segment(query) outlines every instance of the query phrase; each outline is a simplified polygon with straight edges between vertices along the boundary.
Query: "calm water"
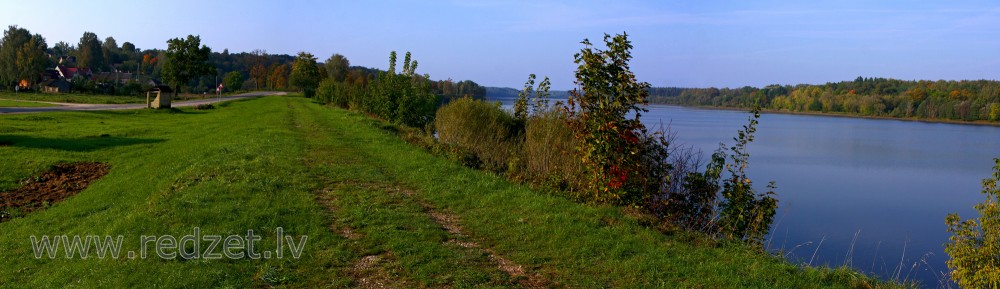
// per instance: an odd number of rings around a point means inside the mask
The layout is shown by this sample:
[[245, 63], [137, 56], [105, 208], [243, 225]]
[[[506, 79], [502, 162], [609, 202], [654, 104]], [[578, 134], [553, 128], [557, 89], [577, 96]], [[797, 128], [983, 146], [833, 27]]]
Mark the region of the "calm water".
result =
[[[772, 231], [770, 249], [786, 251], [790, 259], [808, 263], [816, 253], [812, 264], [842, 265], [849, 261], [855, 268], [887, 278], [919, 280], [929, 287], [937, 287], [940, 274], [947, 271], [943, 246], [948, 240], [944, 218], [951, 211], [968, 218], [974, 215], [973, 205], [985, 199], [980, 193], [980, 180], [990, 175], [994, 157], [1000, 157], [1000, 127], [992, 127], [799, 115], [762, 114], [755, 142], [750, 145], [751, 163], [749, 174], [760, 190], [771, 180], [777, 181], [780, 206]], [[722, 141], [729, 143], [737, 130], [746, 123], [749, 113], [664, 106], [649, 106], [650, 112], [642, 117], [646, 123], [669, 123], [681, 141], [710, 153]]]
[[[993, 158], [1000, 157], [1000, 127], [994, 127], [798, 115], [762, 114], [756, 138], [748, 148], [751, 155], [749, 175], [759, 190], [764, 190], [768, 181], [775, 180], [778, 186], [779, 208], [772, 231], [769, 250], [785, 252], [788, 258], [796, 262], [838, 266], [848, 262], [857, 269], [889, 279], [919, 280], [927, 287], [937, 287], [942, 273], [947, 271], [943, 246], [948, 240], [944, 218], [949, 212], [957, 212], [964, 218], [974, 217], [973, 205], [982, 201], [980, 181], [992, 173]], [[707, 157], [722, 141], [731, 144], [737, 130], [747, 123], [748, 113], [742, 112], [653, 105], [643, 117], [648, 126], [663, 123], [678, 133], [679, 142], [701, 149]]]

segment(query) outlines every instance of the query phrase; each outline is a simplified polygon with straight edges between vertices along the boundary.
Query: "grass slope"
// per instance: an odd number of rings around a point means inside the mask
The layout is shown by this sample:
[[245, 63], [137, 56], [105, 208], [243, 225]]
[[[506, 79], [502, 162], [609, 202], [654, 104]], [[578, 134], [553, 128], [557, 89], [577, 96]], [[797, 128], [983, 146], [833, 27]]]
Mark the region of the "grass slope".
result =
[[[253, 286], [330, 287], [364, 286], [372, 281], [397, 287], [497, 287], [540, 286], [590, 287], [867, 288], [869, 279], [847, 270], [803, 268], [735, 244], [698, 245], [697, 237], [663, 234], [643, 226], [617, 208], [589, 206], [537, 192], [483, 172], [471, 170], [429, 154], [398, 139], [389, 127], [353, 112], [323, 107], [299, 97], [270, 97], [229, 103], [218, 110], [169, 112], [147, 111], [71, 112], [0, 116], [0, 142], [11, 143], [0, 148], [0, 191], [16, 187], [18, 181], [62, 161], [97, 161], [110, 163], [111, 172], [78, 195], [44, 210], [0, 225], [0, 284], [35, 287], [248, 287]], [[244, 235], [249, 228], [263, 237], [261, 248], [274, 249], [277, 226], [291, 236], [309, 235], [302, 259], [232, 260], [33, 258], [30, 235], [125, 235], [124, 251], [139, 250], [139, 235], [189, 235], [196, 226], [205, 234]]]

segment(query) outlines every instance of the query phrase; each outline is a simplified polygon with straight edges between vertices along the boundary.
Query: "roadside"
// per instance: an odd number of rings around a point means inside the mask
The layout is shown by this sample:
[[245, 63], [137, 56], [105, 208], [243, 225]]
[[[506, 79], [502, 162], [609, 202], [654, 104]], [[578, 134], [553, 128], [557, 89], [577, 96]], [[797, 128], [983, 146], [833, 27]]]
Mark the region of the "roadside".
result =
[[[20, 100], [10, 100], [17, 101], [49, 104], [54, 106], [22, 107], [0, 107], [0, 114], [11, 114], [32, 113], [56, 111], [84, 111], [117, 110], [142, 109], [146, 107], [145, 103], [137, 104], [91, 104], [71, 103], [51, 102]], [[188, 107], [225, 101], [264, 96], [277, 95], [286, 95], [286, 92], [250, 92], [231, 96], [194, 100], [174, 102], [171, 107]]]
[[0, 107], [41, 107], [54, 106], [58, 104], [53, 104], [44, 102], [28, 101], [21, 100], [5, 99], [0, 99]]

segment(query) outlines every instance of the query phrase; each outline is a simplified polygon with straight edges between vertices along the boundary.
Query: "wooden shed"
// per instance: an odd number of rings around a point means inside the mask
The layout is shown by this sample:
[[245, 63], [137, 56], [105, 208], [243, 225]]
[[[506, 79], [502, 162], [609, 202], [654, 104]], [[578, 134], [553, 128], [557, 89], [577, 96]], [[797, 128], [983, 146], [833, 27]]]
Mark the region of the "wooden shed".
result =
[[[173, 90], [169, 86], [165, 85], [155, 85], [146, 91], [146, 98], [147, 108], [171, 108], [171, 101]], [[150, 99], [155, 92], [155, 99]]]

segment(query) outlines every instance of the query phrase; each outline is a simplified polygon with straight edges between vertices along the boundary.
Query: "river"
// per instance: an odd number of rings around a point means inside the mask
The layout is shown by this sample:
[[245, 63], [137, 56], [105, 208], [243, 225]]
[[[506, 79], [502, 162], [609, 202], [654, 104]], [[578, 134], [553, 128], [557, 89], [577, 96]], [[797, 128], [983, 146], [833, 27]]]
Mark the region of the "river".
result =
[[[834, 266], [849, 264], [859, 270], [885, 279], [921, 281], [927, 287], [937, 287], [945, 278], [947, 256], [942, 246], [948, 241], [944, 217], [953, 211], [965, 218], [975, 217], [974, 205], [982, 200], [980, 181], [992, 174], [993, 158], [1000, 157], [1000, 127], [929, 123], [908, 121], [779, 114], [762, 114], [755, 141], [748, 147], [751, 157], [749, 175], [759, 190], [771, 180], [778, 184], [779, 209], [770, 237], [769, 250], [783, 252], [791, 261]], [[730, 145], [737, 130], [747, 123], [748, 113], [744, 112], [652, 105], [642, 119], [648, 125], [662, 121], [678, 133], [678, 141], [711, 153], [721, 140]]]
[[[748, 174], [758, 190], [763, 191], [769, 181], [776, 181], [778, 188], [779, 209], [766, 245], [770, 251], [784, 255], [794, 263], [836, 266], [849, 265], [860, 271], [889, 280], [920, 281], [925, 287], [934, 288], [947, 281], [944, 246], [949, 237], [944, 220], [948, 213], [958, 213], [965, 219], [977, 216], [973, 206], [983, 200], [980, 182], [992, 173], [993, 158], [1000, 157], [1000, 127], [820, 116], [764, 113], [761, 117], [755, 141], [749, 145], [750, 167]], [[730, 145], [737, 131], [747, 123], [748, 112], [651, 105], [641, 119], [649, 127], [662, 123], [678, 134], [678, 142], [702, 150], [707, 158], [722, 142]]]

